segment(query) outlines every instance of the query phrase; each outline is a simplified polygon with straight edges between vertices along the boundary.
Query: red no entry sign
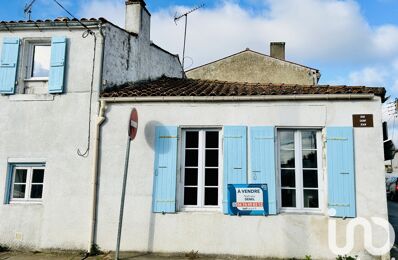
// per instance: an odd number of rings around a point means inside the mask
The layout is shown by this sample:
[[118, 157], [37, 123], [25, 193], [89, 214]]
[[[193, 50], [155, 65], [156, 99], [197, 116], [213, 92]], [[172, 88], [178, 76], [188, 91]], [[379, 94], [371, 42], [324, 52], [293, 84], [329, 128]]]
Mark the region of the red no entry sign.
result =
[[131, 112], [130, 119], [128, 135], [129, 134], [131, 140], [134, 140], [136, 136], [138, 127], [138, 114], [136, 109], [134, 107]]

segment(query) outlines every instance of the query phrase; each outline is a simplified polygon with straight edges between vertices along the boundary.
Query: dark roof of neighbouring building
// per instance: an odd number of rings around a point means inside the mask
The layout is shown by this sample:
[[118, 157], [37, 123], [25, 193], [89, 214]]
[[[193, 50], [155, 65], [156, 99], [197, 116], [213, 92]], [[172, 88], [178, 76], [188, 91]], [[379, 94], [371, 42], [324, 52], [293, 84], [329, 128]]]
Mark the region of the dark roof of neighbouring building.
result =
[[190, 97], [195, 96], [256, 96], [279, 95], [313, 95], [360, 94], [373, 94], [382, 98], [384, 102], [386, 92], [384, 88], [380, 87], [350, 86], [338, 85], [340, 86], [322, 85], [299, 85], [283, 84], [241, 83], [227, 82], [211, 80], [187, 79], [163, 77], [156, 80], [127, 83], [122, 85], [106, 88], [100, 96], [104, 97], [171, 97], [186, 96]]

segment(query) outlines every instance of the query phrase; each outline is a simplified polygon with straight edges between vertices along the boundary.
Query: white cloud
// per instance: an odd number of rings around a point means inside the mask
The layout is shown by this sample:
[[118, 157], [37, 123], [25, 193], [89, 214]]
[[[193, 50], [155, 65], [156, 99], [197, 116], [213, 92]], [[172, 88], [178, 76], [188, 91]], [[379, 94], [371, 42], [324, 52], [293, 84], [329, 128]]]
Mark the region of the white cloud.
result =
[[124, 27], [125, 7], [124, 1], [106, 0], [90, 0], [83, 3], [78, 13], [79, 17], [92, 18], [96, 18], [103, 17], [114, 23], [119, 26]]
[[[326, 61], [332, 64], [345, 63], [372, 62], [398, 55], [398, 27], [391, 25], [384, 25], [377, 27], [370, 26], [362, 14], [358, 3], [351, 0], [287, 0], [283, 1], [275, 0], [261, 0], [266, 5], [259, 5], [260, 10], [256, 10], [255, 14], [241, 7], [236, 1], [230, 0], [221, 1], [213, 8], [201, 9], [189, 16], [187, 55], [193, 58], [195, 66], [241, 50], [247, 47], [267, 53], [269, 41], [287, 41], [287, 57], [292, 60], [304, 62], [313, 61]], [[152, 14], [152, 39], [160, 45], [174, 53], [181, 53], [183, 34], [183, 22], [176, 26], [173, 20], [173, 16], [176, 11], [180, 13], [188, 8], [179, 6], [161, 10]], [[123, 1], [105, 0], [89, 0], [82, 8], [79, 15], [88, 17], [103, 16], [123, 27], [124, 7]]]
[[392, 89], [395, 93], [398, 93], [398, 80], [397, 78], [393, 84]]
[[385, 70], [385, 69], [378, 68], [372, 67], [367, 67], [359, 71], [355, 71], [349, 74], [349, 84], [354, 85], [358, 85], [377, 86], [384, 86], [386, 81], [387, 76], [388, 76]]

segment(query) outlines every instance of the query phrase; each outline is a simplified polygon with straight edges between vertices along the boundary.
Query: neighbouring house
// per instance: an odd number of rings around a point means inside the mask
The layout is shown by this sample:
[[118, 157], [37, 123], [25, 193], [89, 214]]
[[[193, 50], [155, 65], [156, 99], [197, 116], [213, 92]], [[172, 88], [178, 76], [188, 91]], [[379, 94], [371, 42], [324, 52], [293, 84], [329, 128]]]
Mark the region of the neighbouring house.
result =
[[[126, 251], [177, 253], [195, 251], [205, 254], [286, 258], [336, 259], [336, 255], [329, 245], [330, 223], [336, 223], [336, 242], [341, 248], [346, 240], [346, 231], [352, 220], [379, 218], [387, 221], [387, 208], [385, 195], [382, 114], [381, 106], [385, 99], [385, 89], [359, 86], [316, 86], [320, 73], [316, 70], [298, 66], [298, 76], [293, 76], [290, 63], [277, 59], [282, 65], [272, 67], [280, 75], [286, 75], [291, 81], [280, 76], [273, 82], [255, 74], [256, 82], [250, 83], [250, 75], [242, 82], [232, 76], [223, 78], [183, 78], [178, 58], [150, 44], [149, 39], [139, 45], [140, 34], [126, 25], [127, 32], [101, 20], [80, 22], [91, 26], [101, 43], [101, 30], [105, 36], [103, 65], [94, 66], [93, 106], [89, 114], [91, 77], [93, 55], [82, 48], [95, 40], [90, 35], [82, 39], [80, 35], [88, 30], [76, 21], [57, 21], [37, 23], [6, 23], [0, 37], [38, 37], [46, 32], [56, 35], [55, 43], [62, 42], [60, 36], [66, 35], [68, 48], [63, 92], [58, 94], [38, 94], [1, 95], [0, 131], [4, 141], [0, 147], [0, 194], [4, 194], [4, 202], [0, 207], [0, 243], [15, 247], [26, 247], [36, 249], [86, 249], [96, 244], [103, 250], [115, 250], [126, 146], [130, 112], [134, 106], [139, 115], [137, 136], [131, 144], [121, 248]], [[128, 1], [127, 6], [127, 20], [147, 21], [149, 17], [142, 1]], [[359, 255], [361, 259], [388, 259], [388, 252], [381, 257], [368, 253], [359, 231], [350, 255]], [[107, 26], [114, 29], [109, 54], [118, 49], [116, 32], [129, 35], [132, 43], [118, 46], [123, 50], [107, 57]], [[387, 238], [386, 230], [374, 227], [370, 237], [376, 247], [383, 245]], [[55, 61], [50, 68], [48, 87], [52, 89], [52, 73], [61, 73]], [[0, 69], [14, 75], [12, 60], [7, 60]], [[143, 46], [157, 53], [151, 55], [133, 46]], [[131, 7], [141, 15], [128, 16]], [[126, 56], [129, 45], [133, 55]], [[18, 80], [17, 89], [25, 85]], [[88, 139], [90, 150], [85, 154]]]
[[0, 206], [0, 244], [5, 244], [11, 247], [79, 249], [87, 248], [90, 236], [93, 240], [92, 201], [92, 165], [96, 155], [93, 151], [93, 139], [98, 107], [99, 94], [105, 87], [126, 82], [153, 79], [166, 75], [173, 77], [182, 77], [182, 70], [178, 56], [169, 53], [150, 41], [150, 15], [143, 1], [126, 1], [126, 25], [124, 30], [104, 19], [83, 19], [79, 20], [62, 18], [53, 20], [37, 21], [13, 21], [0, 23], [0, 129], [2, 140], [0, 147], [0, 198], [2, 202]]
[[[130, 162], [122, 246], [122, 250], [166, 252], [188, 252], [192, 250], [210, 254], [223, 254], [278, 258], [302, 258], [309, 254], [314, 259], [336, 259], [329, 245], [329, 224], [336, 222], [336, 242], [341, 248], [346, 240], [346, 228], [352, 220], [379, 218], [387, 221], [387, 211], [384, 181], [384, 166], [381, 106], [385, 99], [385, 88], [325, 86], [225, 82], [206, 80], [163, 77], [154, 81], [130, 83], [107, 89], [101, 94], [102, 107], [109, 107], [104, 116], [108, 119], [101, 129], [101, 151], [97, 242], [103, 248], [113, 250], [116, 231], [126, 135], [125, 129], [132, 106], [136, 107], [140, 117], [137, 137], [133, 142]], [[268, 216], [237, 216], [231, 213], [232, 202], [228, 188], [230, 184], [268, 184]], [[362, 238], [358, 232], [355, 237], [355, 248], [348, 254], [359, 255], [361, 259], [381, 259], [370, 255], [365, 249]], [[382, 245], [387, 240], [387, 231], [374, 228], [371, 238], [375, 245]], [[366, 126], [358, 127], [355, 118], [366, 114]], [[382, 259], [388, 259], [388, 252]]]
[[270, 42], [270, 56], [248, 49], [232, 55], [186, 71], [187, 78], [213, 80], [235, 82], [262, 83], [287, 84], [316, 85], [321, 77], [319, 70], [285, 60], [285, 42]]

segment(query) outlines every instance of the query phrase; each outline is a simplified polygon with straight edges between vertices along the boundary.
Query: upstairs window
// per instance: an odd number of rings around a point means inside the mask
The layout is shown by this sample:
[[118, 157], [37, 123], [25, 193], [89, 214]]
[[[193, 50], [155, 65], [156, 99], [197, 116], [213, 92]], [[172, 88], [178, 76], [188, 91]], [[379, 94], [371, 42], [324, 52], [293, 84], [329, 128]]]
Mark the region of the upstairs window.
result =
[[221, 204], [221, 193], [220, 166], [220, 132], [216, 129], [202, 129], [198, 130], [183, 130], [183, 140], [182, 183], [182, 207], [186, 209], [193, 208], [218, 208]]
[[22, 39], [15, 37], [7, 37], [2, 40], [2, 48], [0, 60], [0, 94], [10, 95], [17, 94], [60, 94], [64, 92], [66, 60], [67, 38], [62, 36], [47, 38], [28, 38]]
[[322, 179], [320, 174], [321, 170], [321, 161], [320, 157], [321, 153], [321, 132], [317, 130], [297, 130], [283, 129], [278, 131], [279, 150], [280, 188], [280, 202], [282, 210], [304, 210], [308, 211], [319, 209], [321, 204], [320, 189], [322, 186]]
[[28, 48], [27, 65], [27, 69], [26, 73], [27, 73], [26, 79], [48, 80], [50, 71], [51, 46], [51, 42], [47, 42], [43, 41], [44, 42], [28, 42]]

